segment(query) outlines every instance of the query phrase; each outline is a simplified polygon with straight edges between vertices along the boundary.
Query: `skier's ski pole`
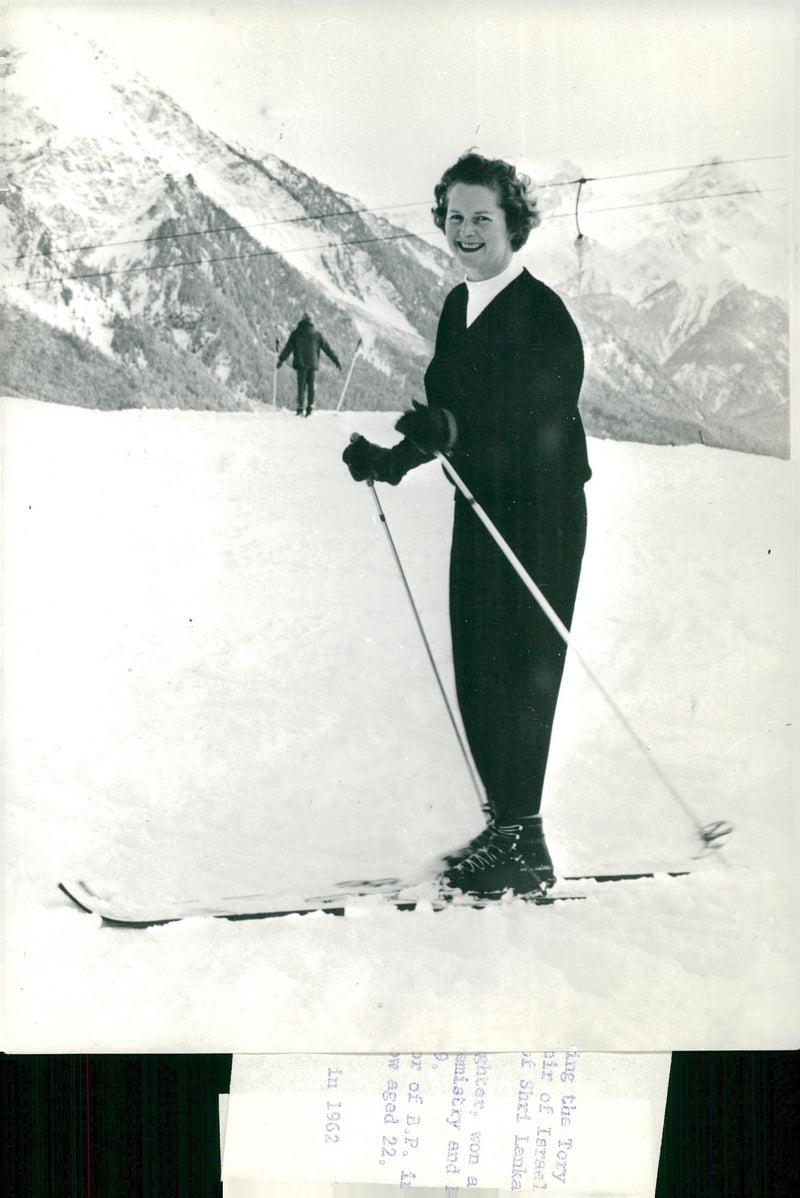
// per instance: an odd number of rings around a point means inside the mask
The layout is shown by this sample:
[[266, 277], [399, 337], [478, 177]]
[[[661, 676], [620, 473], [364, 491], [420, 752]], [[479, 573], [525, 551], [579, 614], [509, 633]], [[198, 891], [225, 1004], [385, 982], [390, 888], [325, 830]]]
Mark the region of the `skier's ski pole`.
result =
[[351, 362], [339, 400], [336, 409], [337, 413], [341, 408], [345, 394], [347, 390], [358, 353], [363, 340], [359, 337]]
[[276, 337], [275, 344], [275, 356], [273, 372], [273, 409], [276, 409], [277, 405], [277, 377], [279, 348], [279, 341]]
[[[378, 511], [380, 521], [384, 529], [407, 595], [429, 660], [470, 777], [482, 807], [485, 805], [485, 800], [462, 737], [440, 675], [404, 570], [392, 536], [372, 478], [370, 476], [367, 481]], [[354, 433], [352, 439], [356, 439], [358, 435]]]
[[576, 647], [570, 632], [491, 520], [464, 483], [455, 469], [443, 453], [437, 451], [435, 455], [452, 481], [465, 498], [536, 601], [545, 615], [577, 659], [588, 676], [643, 754], [658, 778], [692, 823], [696, 832], [705, 848], [720, 848], [719, 842], [733, 829], [725, 821], [717, 821], [704, 827], [694, 814], [673, 784], [650, 753], [646, 745], [618, 705]]

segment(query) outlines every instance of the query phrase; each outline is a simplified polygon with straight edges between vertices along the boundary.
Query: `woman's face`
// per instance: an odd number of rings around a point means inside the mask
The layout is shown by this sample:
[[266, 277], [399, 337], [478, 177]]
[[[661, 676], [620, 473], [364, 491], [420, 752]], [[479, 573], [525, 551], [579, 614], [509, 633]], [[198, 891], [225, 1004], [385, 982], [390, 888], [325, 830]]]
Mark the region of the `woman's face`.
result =
[[455, 257], [465, 269], [467, 278], [472, 281], [486, 280], [500, 273], [510, 264], [513, 253], [507, 228], [505, 214], [492, 187], [455, 183], [448, 192], [445, 233], [448, 244]]

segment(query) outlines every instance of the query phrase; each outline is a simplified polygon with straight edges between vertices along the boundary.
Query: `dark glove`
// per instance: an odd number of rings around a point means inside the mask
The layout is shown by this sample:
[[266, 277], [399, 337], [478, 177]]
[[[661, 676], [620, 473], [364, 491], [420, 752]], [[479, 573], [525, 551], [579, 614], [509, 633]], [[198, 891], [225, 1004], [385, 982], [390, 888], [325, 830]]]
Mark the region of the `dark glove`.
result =
[[280, 369], [283, 363], [283, 360], [278, 360], [276, 367], [276, 369]]
[[360, 482], [370, 478], [395, 485], [401, 480], [395, 476], [390, 467], [390, 450], [376, 445], [360, 435], [354, 434], [353, 438], [343, 452], [342, 459], [347, 466], [353, 479]]
[[455, 445], [457, 431], [455, 419], [449, 410], [433, 405], [424, 405], [413, 400], [413, 409], [406, 411], [396, 423], [395, 428], [412, 442], [424, 453], [432, 455], [437, 452], [446, 453]]

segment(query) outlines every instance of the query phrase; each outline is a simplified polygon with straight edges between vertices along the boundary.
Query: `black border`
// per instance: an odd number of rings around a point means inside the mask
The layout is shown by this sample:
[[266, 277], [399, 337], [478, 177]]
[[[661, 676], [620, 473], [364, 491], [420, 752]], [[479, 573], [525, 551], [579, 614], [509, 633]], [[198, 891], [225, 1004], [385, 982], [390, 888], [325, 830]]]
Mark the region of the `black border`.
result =
[[[232, 1058], [227, 1055], [106, 1055], [3, 1056], [1, 1060], [3, 1097], [3, 1193], [9, 1198], [221, 1198], [218, 1097], [229, 1090]], [[794, 1198], [800, 1179], [798, 1109], [799, 1073], [797, 1052], [676, 1052], [672, 1059], [656, 1198]]]
[[2, 1061], [4, 1110], [3, 1150], [5, 1182], [0, 1184], [7, 1198], [221, 1198], [218, 1102], [220, 1093], [228, 1093], [232, 1058], [228, 1055], [108, 1055], [5, 1056]]

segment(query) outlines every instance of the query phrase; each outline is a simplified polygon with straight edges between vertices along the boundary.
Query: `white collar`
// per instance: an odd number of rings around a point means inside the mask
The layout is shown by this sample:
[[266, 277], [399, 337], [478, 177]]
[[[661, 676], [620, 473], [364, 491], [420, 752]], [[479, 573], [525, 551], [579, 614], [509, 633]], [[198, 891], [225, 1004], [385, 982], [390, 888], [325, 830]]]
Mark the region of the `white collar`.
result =
[[466, 323], [468, 328], [477, 317], [494, 298], [499, 293], [524, 271], [524, 267], [518, 259], [512, 258], [511, 264], [497, 275], [485, 280], [465, 280], [468, 290], [468, 298]]

